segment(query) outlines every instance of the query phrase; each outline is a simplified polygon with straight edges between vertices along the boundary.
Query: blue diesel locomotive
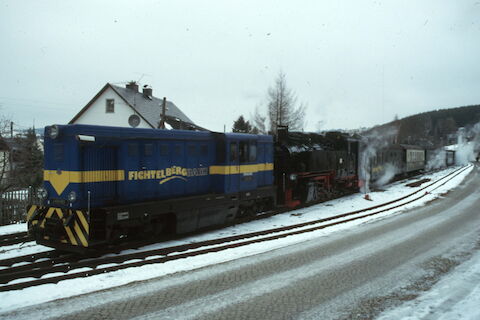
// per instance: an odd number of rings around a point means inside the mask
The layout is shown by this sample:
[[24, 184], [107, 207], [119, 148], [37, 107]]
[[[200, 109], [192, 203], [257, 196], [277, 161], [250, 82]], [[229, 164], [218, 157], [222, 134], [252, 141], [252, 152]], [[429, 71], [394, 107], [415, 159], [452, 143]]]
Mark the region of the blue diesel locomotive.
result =
[[186, 233], [205, 227], [224, 224], [240, 216], [264, 210], [275, 203], [275, 193], [273, 167], [273, 140], [272, 136], [229, 133], [200, 132], [176, 130], [159, 130], [83, 125], [53, 125], [45, 128], [45, 156], [44, 185], [39, 194], [43, 202], [40, 206], [34, 205], [28, 208], [27, 215], [29, 231], [40, 244], [69, 250], [85, 248], [113, 242], [139, 234], [156, 236], [172, 233]]

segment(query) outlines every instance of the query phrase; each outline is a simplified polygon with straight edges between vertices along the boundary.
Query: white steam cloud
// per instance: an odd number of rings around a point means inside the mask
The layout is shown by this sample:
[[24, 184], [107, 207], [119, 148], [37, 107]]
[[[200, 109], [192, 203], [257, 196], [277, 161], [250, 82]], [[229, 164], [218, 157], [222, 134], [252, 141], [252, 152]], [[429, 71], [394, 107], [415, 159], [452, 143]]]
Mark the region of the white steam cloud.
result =
[[374, 130], [367, 135], [363, 136], [361, 141], [362, 147], [361, 154], [359, 162], [359, 176], [362, 183], [360, 188], [362, 193], [366, 193], [370, 192], [370, 181], [371, 177], [370, 175], [371, 161], [377, 154], [379, 150], [388, 146], [392, 142], [393, 138], [397, 135], [398, 129], [394, 127], [381, 128], [383, 129]]
[[463, 165], [476, 160], [480, 147], [480, 123], [475, 124], [469, 131], [464, 128], [459, 128], [457, 135], [457, 145], [452, 148], [456, 151], [455, 154], [455, 163], [458, 165]]
[[397, 168], [392, 164], [390, 163], [386, 163], [388, 164], [384, 165], [384, 170], [382, 176], [375, 181], [375, 186], [378, 187], [382, 186], [390, 182], [398, 172], [397, 173]]
[[441, 168], [446, 166], [446, 160], [447, 152], [442, 149], [438, 149], [434, 151], [433, 150], [433, 154], [428, 161], [425, 168], [428, 171]]

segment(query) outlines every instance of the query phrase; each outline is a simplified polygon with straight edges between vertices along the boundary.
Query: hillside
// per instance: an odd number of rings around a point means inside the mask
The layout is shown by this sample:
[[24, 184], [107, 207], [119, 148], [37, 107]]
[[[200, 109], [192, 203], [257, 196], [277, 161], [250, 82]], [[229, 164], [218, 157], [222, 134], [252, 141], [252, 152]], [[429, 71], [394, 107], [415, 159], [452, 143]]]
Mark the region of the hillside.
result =
[[372, 128], [368, 132], [374, 131], [379, 132], [386, 130], [397, 130], [395, 137], [397, 143], [414, 144], [433, 147], [450, 144], [456, 142], [456, 134], [459, 128], [464, 128], [467, 135], [473, 136], [473, 129], [476, 123], [480, 123], [480, 105], [473, 105], [454, 108], [437, 110], [418, 114], [397, 120]]

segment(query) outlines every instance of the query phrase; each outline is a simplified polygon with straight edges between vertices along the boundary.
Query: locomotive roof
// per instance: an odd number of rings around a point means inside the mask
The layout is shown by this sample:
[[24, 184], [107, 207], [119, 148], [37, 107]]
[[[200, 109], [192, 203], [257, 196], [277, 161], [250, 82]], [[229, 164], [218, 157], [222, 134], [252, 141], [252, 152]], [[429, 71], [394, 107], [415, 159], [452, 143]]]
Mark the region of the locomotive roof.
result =
[[400, 144], [401, 147], [405, 149], [413, 149], [418, 150], [422, 150], [425, 149], [421, 147], [416, 145]]
[[281, 142], [290, 152], [294, 153], [315, 150], [336, 150], [345, 148], [348, 141], [353, 140], [357, 140], [346, 134], [341, 132], [335, 131], [327, 132], [321, 134], [317, 133], [305, 132], [288, 132], [287, 136], [285, 140]]
[[[214, 135], [225, 135], [226, 138], [232, 138], [242, 140], [254, 139], [260, 141], [273, 141], [273, 136], [233, 133], [218, 133], [207, 131], [177, 130], [152, 129], [148, 128], [132, 128], [94, 125], [74, 124], [70, 124], [68, 125], [58, 125], [59, 129], [69, 135], [89, 135], [99, 137], [109, 137], [128, 138], [132, 139], [139, 138], [139, 139], [146, 138], [178, 139], [199, 140], [205, 140], [210, 138]], [[45, 127], [45, 136], [48, 136], [49, 127]]]
[[391, 150], [424, 150], [424, 148], [420, 147], [420, 146], [404, 144], [389, 144], [379, 148], [382, 150], [388, 149]]

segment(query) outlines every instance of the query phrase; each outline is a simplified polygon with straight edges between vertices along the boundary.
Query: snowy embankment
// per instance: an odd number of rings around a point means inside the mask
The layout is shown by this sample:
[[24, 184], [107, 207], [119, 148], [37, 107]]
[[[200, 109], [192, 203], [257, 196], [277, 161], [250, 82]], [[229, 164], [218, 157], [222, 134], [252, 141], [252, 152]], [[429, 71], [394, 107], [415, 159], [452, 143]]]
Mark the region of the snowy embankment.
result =
[[480, 319], [480, 254], [476, 254], [469, 260], [459, 266], [452, 272], [448, 274], [428, 291], [416, 299], [405, 303], [398, 307], [384, 312], [378, 319], [384, 320], [397, 319], [435, 319], [439, 320], [462, 319]]
[[22, 232], [26, 232], [27, 230], [27, 224], [25, 223], [17, 223], [15, 224], [14, 224], [3, 226], [0, 227], [0, 235], [4, 235]]
[[[31, 254], [53, 250], [50, 248], [38, 245], [33, 241], [29, 241], [27, 242], [4, 246], [0, 247], [0, 260]], [[27, 232], [27, 223], [18, 223], [14, 224], [0, 227], [0, 235], [4, 235], [22, 232]], [[5, 267], [0, 267], [1, 269]]]
[[[474, 167], [470, 167], [451, 180], [420, 199], [400, 208], [396, 208], [377, 215], [312, 232], [261, 243], [253, 244], [241, 247], [168, 262], [161, 264], [155, 264], [126, 269], [86, 278], [66, 280], [56, 284], [48, 284], [16, 291], [0, 292], [0, 311], [7, 311], [39, 303], [109, 288], [126, 284], [136, 281], [146, 280], [177, 272], [190, 270], [261, 253], [278, 248], [309, 240], [326, 236], [334, 232], [345, 230], [366, 222], [383, 218], [393, 214], [398, 214], [405, 210], [420, 206], [439, 197], [459, 185]], [[356, 194], [317, 205], [277, 215], [270, 218], [243, 224], [179, 240], [166, 242], [148, 246], [143, 249], [146, 250], [223, 237], [301, 223], [328, 217], [373, 206], [393, 200], [409, 194], [421, 187], [413, 188], [405, 186], [407, 182], [401, 181], [385, 187], [385, 191], [369, 193], [372, 201], [365, 200], [362, 194]], [[435, 181], [459, 168], [455, 167], [417, 177], [417, 179], [429, 179]], [[46, 247], [38, 246], [30, 247], [29, 253], [35, 250], [44, 251]], [[22, 248], [17, 248], [17, 255], [25, 254]], [[8, 253], [0, 253], [0, 259], [5, 259]]]

